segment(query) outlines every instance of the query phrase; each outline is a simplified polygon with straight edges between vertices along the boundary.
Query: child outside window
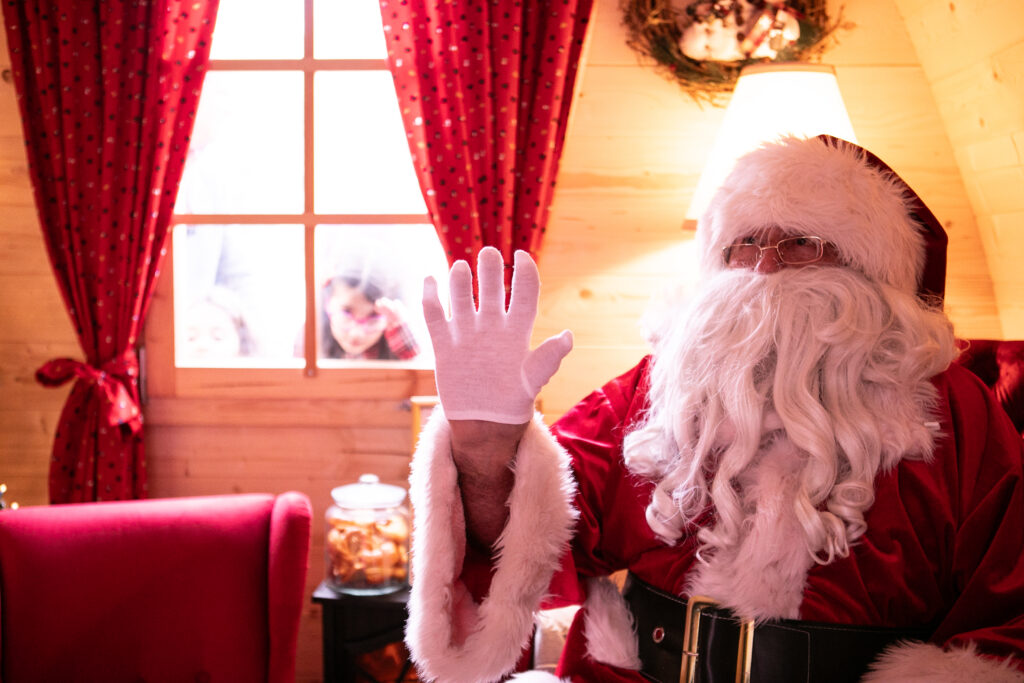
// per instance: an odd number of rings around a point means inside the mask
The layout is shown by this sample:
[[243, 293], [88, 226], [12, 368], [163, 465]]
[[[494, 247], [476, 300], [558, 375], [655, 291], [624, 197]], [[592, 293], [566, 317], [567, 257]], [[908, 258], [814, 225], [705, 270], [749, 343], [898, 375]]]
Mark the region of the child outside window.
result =
[[332, 275], [324, 284], [321, 290], [320, 358], [400, 360], [412, 359], [419, 354], [419, 347], [407, 320], [407, 313], [401, 298], [400, 283], [379, 260], [353, 250], [347, 250], [336, 265]]

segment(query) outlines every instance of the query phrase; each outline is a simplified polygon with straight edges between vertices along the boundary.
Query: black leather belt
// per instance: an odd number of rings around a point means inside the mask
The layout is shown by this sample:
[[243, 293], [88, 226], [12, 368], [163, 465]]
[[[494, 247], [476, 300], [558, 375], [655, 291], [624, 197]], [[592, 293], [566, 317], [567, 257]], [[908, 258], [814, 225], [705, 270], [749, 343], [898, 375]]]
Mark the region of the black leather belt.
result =
[[760, 623], [741, 619], [707, 599], [693, 598], [687, 601], [662, 591], [629, 574], [622, 590], [634, 618], [639, 639], [639, 655], [642, 662], [641, 673], [648, 679], [661, 683], [856, 683], [881, 651], [898, 640], [927, 640], [931, 629], [899, 629], [842, 625], [783, 619]]

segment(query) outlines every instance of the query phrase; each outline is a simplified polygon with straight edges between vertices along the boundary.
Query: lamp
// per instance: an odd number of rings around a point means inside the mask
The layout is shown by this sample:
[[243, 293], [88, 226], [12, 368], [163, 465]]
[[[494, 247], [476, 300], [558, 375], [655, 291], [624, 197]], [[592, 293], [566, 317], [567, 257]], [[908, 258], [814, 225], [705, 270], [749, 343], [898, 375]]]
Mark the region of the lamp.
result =
[[762, 143], [788, 134], [806, 138], [825, 133], [852, 142], [857, 142], [839, 90], [834, 68], [828, 65], [788, 62], [777, 62], [746, 66], [741, 72], [707, 163], [699, 180], [684, 223], [684, 229], [695, 229], [697, 220], [703, 213], [712, 195], [727, 175], [738, 157]]

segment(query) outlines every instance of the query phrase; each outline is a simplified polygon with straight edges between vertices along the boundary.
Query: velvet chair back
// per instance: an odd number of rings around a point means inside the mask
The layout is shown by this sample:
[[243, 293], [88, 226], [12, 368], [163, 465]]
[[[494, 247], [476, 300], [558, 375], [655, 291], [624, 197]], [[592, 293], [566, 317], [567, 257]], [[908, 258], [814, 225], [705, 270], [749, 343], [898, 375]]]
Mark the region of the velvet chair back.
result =
[[140, 683], [222, 681], [293, 683], [298, 629], [304, 599], [311, 526], [311, 504], [305, 494], [290, 492], [279, 495], [249, 494], [25, 507], [0, 511], [0, 673], [5, 683], [63, 682]]

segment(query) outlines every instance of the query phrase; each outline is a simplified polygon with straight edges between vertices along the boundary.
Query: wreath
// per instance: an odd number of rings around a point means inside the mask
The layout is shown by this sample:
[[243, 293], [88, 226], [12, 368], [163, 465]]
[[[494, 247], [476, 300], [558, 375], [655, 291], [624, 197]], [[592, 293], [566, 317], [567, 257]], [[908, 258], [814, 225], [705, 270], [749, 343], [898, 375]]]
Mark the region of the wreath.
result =
[[677, 82], [695, 101], [720, 106], [722, 98], [732, 91], [742, 69], [749, 64], [777, 61], [818, 61], [829, 46], [837, 29], [849, 27], [829, 18], [824, 0], [622, 0], [623, 22], [628, 32], [627, 44], [641, 54], [652, 59], [664, 74]]

